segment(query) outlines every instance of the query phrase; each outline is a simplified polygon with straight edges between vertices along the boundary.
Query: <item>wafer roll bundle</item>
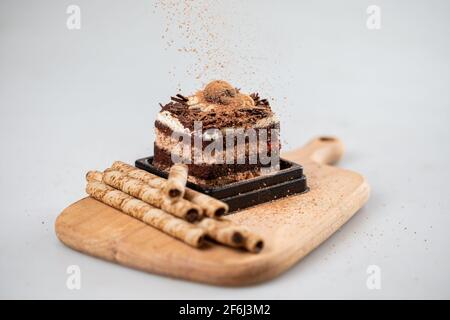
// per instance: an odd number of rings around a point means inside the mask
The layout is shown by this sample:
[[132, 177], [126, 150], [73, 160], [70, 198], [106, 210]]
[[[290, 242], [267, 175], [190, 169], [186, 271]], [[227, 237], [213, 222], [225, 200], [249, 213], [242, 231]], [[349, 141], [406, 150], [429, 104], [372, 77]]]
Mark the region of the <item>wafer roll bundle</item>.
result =
[[162, 209], [170, 213], [175, 216], [182, 218], [190, 222], [191, 222], [201, 219], [201, 208], [198, 206], [183, 199], [174, 203], [167, 200], [160, 189], [153, 188], [143, 182], [143, 181], [128, 177], [126, 174], [109, 169], [103, 173], [98, 171], [92, 171], [88, 172], [87, 177], [88, 181], [96, 180], [104, 183], [112, 187], [120, 190], [128, 194], [154, 206]]
[[[194, 203], [202, 208], [205, 216], [212, 217], [219, 217], [228, 212], [228, 205], [225, 203], [212, 197], [206, 195], [188, 188], [185, 188], [185, 199]], [[127, 176], [140, 180], [155, 188], [163, 189], [167, 180], [145, 171], [120, 161], [115, 161], [111, 168], [127, 174]]]
[[175, 216], [179, 217], [191, 222], [201, 219], [202, 215], [202, 209], [197, 205], [184, 199], [174, 202], [169, 201], [165, 196], [162, 190], [157, 188], [152, 187], [140, 180], [132, 178], [119, 171], [107, 170], [102, 174], [102, 181], [108, 185], [124, 192], [143, 201], [168, 212]]
[[95, 180], [96, 173], [88, 173], [87, 177], [88, 181], [86, 192], [94, 198], [148, 224], [194, 247], [198, 247], [202, 245], [206, 233], [204, 229], [173, 216], [144, 202], [133, 197], [119, 190], [117, 190], [99, 181]]
[[[165, 212], [154, 207], [155, 205], [174, 215], [186, 212], [186, 206], [196, 206], [188, 201], [189, 197], [176, 201], [172, 201], [167, 198], [161, 189], [165, 184], [163, 179], [123, 163], [118, 163], [124, 172], [119, 171], [112, 168], [108, 169], [103, 173], [98, 171], [91, 171], [87, 173], [86, 178], [89, 183], [87, 191], [91, 196], [142, 221], [191, 245], [199, 246], [204, 237], [195, 238], [199, 233], [181, 231], [177, 234], [179, 227], [169, 228], [162, 221], [169, 215]], [[231, 247], [242, 248], [255, 253], [259, 252], [263, 246], [263, 240], [258, 236], [242, 226], [233, 224], [230, 220], [206, 218], [194, 225], [187, 223], [183, 226], [196, 227], [203, 231], [203, 236], [207, 236], [217, 242]], [[186, 189], [186, 196], [189, 192], [193, 198], [202, 200], [205, 205], [212, 198], [197, 192]], [[152, 185], [161, 187], [159, 188], [151, 186], [143, 181], [151, 181]], [[173, 217], [174, 221], [181, 220]], [[177, 223], [172, 222], [169, 226]], [[160, 219], [163, 214], [164, 219]], [[147, 214], [149, 210], [151, 215]]]
[[180, 164], [175, 164], [170, 168], [168, 178], [165, 185], [163, 190], [168, 197], [173, 200], [176, 200], [184, 197], [185, 191], [188, 175], [188, 169], [187, 165], [179, 163]]

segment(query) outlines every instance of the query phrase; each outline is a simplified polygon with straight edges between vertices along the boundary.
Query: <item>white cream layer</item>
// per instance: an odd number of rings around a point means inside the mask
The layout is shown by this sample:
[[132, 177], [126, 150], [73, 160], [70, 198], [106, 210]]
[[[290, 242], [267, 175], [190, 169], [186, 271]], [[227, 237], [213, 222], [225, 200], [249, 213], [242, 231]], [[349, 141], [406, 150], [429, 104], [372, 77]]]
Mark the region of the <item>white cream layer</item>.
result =
[[[168, 127], [172, 130], [176, 132], [190, 134], [192, 133], [192, 130], [185, 128], [177, 118], [173, 116], [169, 111], [163, 111], [158, 113], [156, 120], [160, 122]], [[274, 114], [270, 116], [259, 120], [253, 125], [248, 128], [263, 128], [271, 126], [279, 123], [278, 117]], [[222, 128], [221, 131], [223, 132], [230, 128]], [[238, 128], [231, 128], [234, 129], [240, 129]]]

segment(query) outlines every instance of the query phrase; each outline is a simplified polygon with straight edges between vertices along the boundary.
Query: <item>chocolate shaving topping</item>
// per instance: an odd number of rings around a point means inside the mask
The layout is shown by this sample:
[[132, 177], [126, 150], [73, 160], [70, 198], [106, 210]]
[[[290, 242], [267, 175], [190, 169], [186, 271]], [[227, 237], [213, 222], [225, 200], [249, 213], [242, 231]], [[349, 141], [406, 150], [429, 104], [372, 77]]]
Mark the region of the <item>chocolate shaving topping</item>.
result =
[[180, 94], [177, 94], [176, 96], [185, 102], [187, 102], [189, 99], [186, 97]]
[[185, 104], [187, 100], [181, 99], [183, 98], [173, 97], [172, 95], [171, 99], [172, 101], [177, 102], [183, 104]]
[[189, 108], [185, 105], [181, 103], [177, 103], [171, 102], [162, 107], [161, 111], [167, 111], [177, 116], [181, 116], [185, 114], [188, 109]]
[[171, 97], [172, 102], [160, 107], [162, 111], [167, 111], [177, 118], [184, 127], [193, 130], [195, 121], [201, 121], [204, 130], [214, 128], [244, 127], [249, 127], [259, 120], [270, 116], [273, 114], [267, 99], [261, 99], [258, 93], [253, 93], [249, 96], [240, 93], [240, 88], [235, 88], [225, 81], [219, 80], [210, 82], [201, 93], [201, 97], [211, 103], [215, 103], [217, 107], [205, 109], [195, 105], [188, 105], [189, 98], [180, 94]]
[[260, 99], [260, 97], [258, 93], [254, 93], [250, 94], [250, 97], [254, 100], [255, 104], [256, 105], [257, 105]]
[[246, 127], [253, 124], [259, 120], [270, 116], [272, 112], [270, 108], [261, 106], [255, 107], [223, 109], [219, 112], [213, 111], [206, 112], [189, 108], [187, 105], [177, 102], [171, 102], [162, 107], [161, 111], [168, 111], [178, 119], [183, 126], [192, 130], [194, 129], [194, 121], [202, 121], [203, 129], [233, 127]]
[[268, 106], [270, 105], [268, 100], [266, 99], [260, 99], [260, 97], [258, 93], [253, 93], [249, 96], [254, 100], [255, 104], [255, 106], [260, 106], [260, 105], [269, 107]]

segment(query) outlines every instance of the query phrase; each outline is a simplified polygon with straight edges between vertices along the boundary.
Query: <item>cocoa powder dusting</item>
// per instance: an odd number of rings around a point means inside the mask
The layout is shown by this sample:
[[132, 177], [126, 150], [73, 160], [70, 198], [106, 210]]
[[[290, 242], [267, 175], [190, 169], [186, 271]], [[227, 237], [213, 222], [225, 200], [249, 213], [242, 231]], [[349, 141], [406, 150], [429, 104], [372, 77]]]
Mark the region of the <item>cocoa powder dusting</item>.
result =
[[[161, 37], [165, 44], [166, 50], [174, 50], [180, 54], [184, 54], [189, 55], [191, 63], [185, 70], [188, 76], [197, 80], [205, 82], [213, 78], [227, 78], [228, 74], [225, 70], [225, 66], [230, 64], [230, 56], [223, 33], [226, 28], [226, 22], [220, 8], [225, 2], [220, 0], [216, 3], [206, 0], [157, 0], [154, 7], [164, 14], [165, 25], [163, 33]], [[173, 71], [169, 73], [176, 79], [178, 72], [183, 72], [173, 67]]]

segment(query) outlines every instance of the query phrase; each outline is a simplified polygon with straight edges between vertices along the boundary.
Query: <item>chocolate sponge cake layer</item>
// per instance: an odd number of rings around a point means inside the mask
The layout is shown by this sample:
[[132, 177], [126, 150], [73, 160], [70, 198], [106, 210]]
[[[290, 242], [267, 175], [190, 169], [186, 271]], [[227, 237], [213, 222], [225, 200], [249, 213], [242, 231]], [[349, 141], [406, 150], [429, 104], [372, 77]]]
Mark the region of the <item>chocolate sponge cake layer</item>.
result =
[[[271, 165], [253, 164], [228, 164], [224, 163], [218, 164], [203, 164], [187, 163], [190, 175], [197, 177], [201, 179], [206, 180], [216, 179], [227, 175], [245, 172], [250, 171], [254, 172], [258, 172], [261, 168], [266, 167]], [[155, 145], [154, 148], [154, 153], [153, 164], [157, 167], [165, 170], [169, 168], [174, 164], [171, 157], [171, 153], [167, 151], [162, 149]]]

